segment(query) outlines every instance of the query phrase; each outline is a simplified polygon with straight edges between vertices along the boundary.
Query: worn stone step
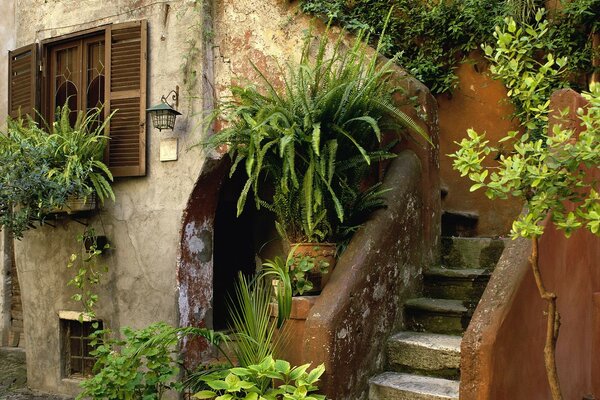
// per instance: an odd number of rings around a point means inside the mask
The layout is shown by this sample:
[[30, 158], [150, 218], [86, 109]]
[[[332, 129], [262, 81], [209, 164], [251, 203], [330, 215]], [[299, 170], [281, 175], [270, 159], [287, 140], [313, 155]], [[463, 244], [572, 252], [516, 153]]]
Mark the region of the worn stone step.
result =
[[384, 372], [370, 380], [369, 396], [369, 400], [458, 400], [459, 396], [459, 382], [445, 379], [408, 374], [391, 372]]
[[443, 236], [450, 236], [471, 237], [476, 236], [479, 217], [477, 213], [461, 211], [447, 210], [443, 210], [441, 218], [441, 228]]
[[447, 334], [462, 334], [466, 329], [472, 315], [472, 311], [464, 305], [464, 301], [453, 299], [416, 298], [405, 301], [405, 320], [406, 324], [411, 330]]
[[493, 270], [499, 259], [505, 247], [505, 243], [506, 239], [475, 237], [442, 237], [441, 241], [442, 253], [442, 265], [448, 268], [457, 269], [468, 269], [468, 268]]
[[395, 334], [388, 340], [387, 347], [388, 363], [393, 371], [417, 373], [423, 375], [434, 376], [453, 379], [458, 379], [460, 375], [460, 348], [462, 339], [460, 336], [406, 331]]
[[491, 271], [483, 269], [459, 269], [437, 268], [432, 268], [424, 272], [424, 294], [429, 297], [436, 298], [466, 300], [473, 302], [477, 302], [481, 297], [490, 278]]

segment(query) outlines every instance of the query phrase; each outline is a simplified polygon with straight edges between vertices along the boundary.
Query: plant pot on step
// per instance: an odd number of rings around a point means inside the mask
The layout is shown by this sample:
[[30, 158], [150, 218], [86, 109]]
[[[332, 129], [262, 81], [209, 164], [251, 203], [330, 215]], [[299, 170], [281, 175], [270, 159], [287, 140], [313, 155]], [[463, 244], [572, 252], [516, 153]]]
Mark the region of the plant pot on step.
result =
[[314, 266], [307, 274], [306, 279], [312, 283], [313, 288], [305, 292], [306, 295], [319, 294], [327, 283], [336, 263], [336, 243], [292, 243], [290, 246], [290, 252], [293, 258], [291, 269], [296, 268], [302, 261], [307, 259], [312, 260]]

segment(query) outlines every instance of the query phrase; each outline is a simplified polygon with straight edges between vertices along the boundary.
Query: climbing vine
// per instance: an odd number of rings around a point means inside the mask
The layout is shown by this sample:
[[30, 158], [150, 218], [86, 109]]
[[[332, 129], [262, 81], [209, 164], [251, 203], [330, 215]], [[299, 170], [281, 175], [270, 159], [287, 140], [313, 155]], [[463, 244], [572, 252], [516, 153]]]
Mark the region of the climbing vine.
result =
[[[393, 5], [393, 14], [386, 31], [384, 53], [389, 56], [399, 54], [398, 63], [429, 87], [433, 93], [451, 92], [457, 83], [456, 68], [475, 50], [483, 43], [493, 43], [494, 26], [501, 24], [504, 18], [509, 16], [531, 21], [535, 13], [531, 13], [531, 7], [541, 6], [538, 1], [492, 0], [472, 0], [452, 1], [430, 0], [300, 0], [301, 11], [334, 21], [349, 30], [368, 29], [374, 33], [374, 40], [383, 27], [383, 18]], [[593, 72], [591, 34], [600, 30], [600, 0], [573, 0], [562, 2], [562, 11], [553, 13], [549, 20], [548, 33], [545, 37], [544, 48], [554, 53], [557, 58], [568, 58], [564, 79], [577, 89], [581, 89], [585, 83], [581, 76]]]

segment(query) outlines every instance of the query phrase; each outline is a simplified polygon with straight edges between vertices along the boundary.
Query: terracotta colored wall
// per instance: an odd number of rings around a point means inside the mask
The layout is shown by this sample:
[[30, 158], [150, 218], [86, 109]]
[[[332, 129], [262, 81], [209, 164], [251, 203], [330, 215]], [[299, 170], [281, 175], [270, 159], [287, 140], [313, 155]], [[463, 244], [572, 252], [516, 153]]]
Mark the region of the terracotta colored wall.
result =
[[[543, 353], [546, 320], [544, 314], [546, 304], [540, 299], [527, 258], [531, 250], [529, 241], [519, 240], [510, 245], [503, 255], [493, 275], [463, 340], [461, 390], [461, 400], [524, 399], [549, 399], [550, 395], [543, 362]], [[600, 238], [586, 231], [579, 231], [566, 240], [562, 232], [549, 225], [540, 241], [540, 269], [547, 288], [558, 295], [558, 309], [563, 320], [557, 347], [557, 367], [565, 399], [579, 399], [591, 394], [600, 399], [600, 366], [598, 362], [598, 352], [600, 348], [600, 271], [598, 264], [600, 257]], [[561, 109], [569, 105], [573, 111], [582, 104], [580, 96], [571, 90], [557, 92], [553, 98], [553, 108]], [[600, 177], [600, 173], [595, 170], [596, 178]]]
[[502, 201], [491, 201], [485, 195], [483, 190], [470, 193], [471, 182], [452, 169], [452, 160], [447, 155], [456, 151], [458, 146], [454, 142], [466, 137], [466, 130], [473, 127], [478, 133], [486, 132], [489, 140], [494, 143], [508, 131], [515, 128], [515, 124], [510, 122], [508, 118], [513, 110], [506, 97], [506, 90], [500, 82], [492, 80], [488, 75], [486, 62], [475, 52], [468, 63], [461, 64], [457, 70], [460, 86], [450, 95], [437, 95], [439, 110], [440, 138], [440, 151], [441, 157], [440, 170], [442, 186], [448, 188], [448, 194], [442, 202], [442, 209], [446, 211], [459, 211], [479, 214], [477, 236], [496, 236], [506, 234], [510, 229], [511, 220], [519, 213], [522, 206], [519, 201], [512, 200]]

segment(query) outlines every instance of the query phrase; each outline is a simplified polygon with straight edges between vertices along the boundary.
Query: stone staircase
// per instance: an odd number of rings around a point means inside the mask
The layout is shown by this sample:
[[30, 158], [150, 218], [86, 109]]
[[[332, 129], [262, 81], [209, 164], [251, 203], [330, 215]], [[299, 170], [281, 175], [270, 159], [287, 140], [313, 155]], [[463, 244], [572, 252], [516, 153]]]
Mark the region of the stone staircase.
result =
[[376, 376], [370, 380], [369, 400], [446, 400], [459, 398], [460, 363], [460, 349], [462, 336], [481, 297], [491, 274], [504, 248], [504, 241], [500, 239], [482, 238], [444, 237], [442, 241], [442, 266], [429, 269], [424, 274], [424, 284], [423, 297], [408, 300], [405, 304], [405, 331], [396, 333], [388, 341], [386, 350], [388, 371]]

